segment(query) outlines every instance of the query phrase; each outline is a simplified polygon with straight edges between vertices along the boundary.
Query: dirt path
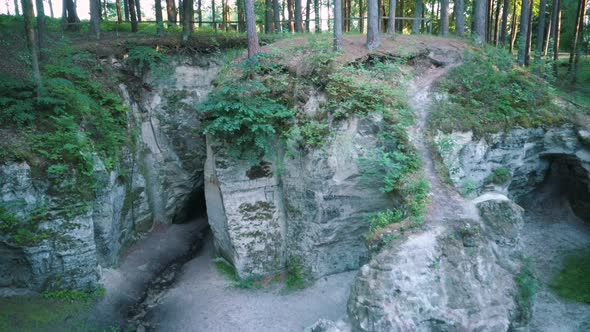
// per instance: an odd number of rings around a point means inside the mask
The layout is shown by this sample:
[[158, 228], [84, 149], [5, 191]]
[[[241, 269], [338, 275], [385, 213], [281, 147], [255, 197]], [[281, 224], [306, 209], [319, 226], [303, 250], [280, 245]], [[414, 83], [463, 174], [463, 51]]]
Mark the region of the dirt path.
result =
[[447, 73], [448, 69], [456, 64], [452, 63], [443, 67], [437, 67], [433, 65], [429, 68], [420, 76], [412, 82], [408, 90], [408, 101], [413, 110], [416, 117], [416, 123], [410, 131], [410, 137], [421, 158], [425, 174], [431, 185], [431, 200], [428, 213], [426, 220], [435, 224], [447, 218], [454, 218], [461, 217], [466, 218], [479, 219], [479, 215], [475, 206], [473, 203], [464, 199], [451, 187], [442, 183], [436, 171], [433, 159], [433, 155], [427, 135], [427, 123], [428, 115], [432, 108], [433, 96], [433, 84], [440, 78]]
[[277, 331], [300, 331], [322, 318], [336, 320], [345, 315], [349, 289], [356, 271], [337, 274], [322, 278], [310, 287], [302, 290], [289, 293], [285, 292], [284, 285], [271, 285], [266, 288], [249, 290], [232, 287], [230, 281], [218, 271], [212, 260], [214, 251], [212, 240], [209, 238], [198, 256], [186, 264], [173, 287], [166, 292], [147, 314], [147, 330], [164, 331], [221, 331], [225, 332], [238, 331], [242, 332]]
[[525, 209], [525, 225], [522, 232], [526, 255], [532, 258], [540, 287], [534, 303], [532, 321], [530, 325], [531, 331], [548, 332], [578, 332], [590, 330], [590, 305], [571, 302], [560, 298], [548, 287], [553, 275], [559, 271], [563, 258], [569, 253], [587, 248], [590, 244], [590, 225], [586, 224], [573, 214], [566, 196], [558, 185], [559, 179], [550, 177], [548, 183], [529, 196], [535, 198], [522, 204]]

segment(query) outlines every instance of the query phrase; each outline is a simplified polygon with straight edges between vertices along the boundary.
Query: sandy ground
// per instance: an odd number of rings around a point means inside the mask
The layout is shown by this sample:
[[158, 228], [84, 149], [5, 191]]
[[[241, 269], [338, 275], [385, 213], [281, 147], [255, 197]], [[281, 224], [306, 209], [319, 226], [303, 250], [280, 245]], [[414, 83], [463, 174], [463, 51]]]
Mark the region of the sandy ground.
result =
[[525, 209], [525, 226], [521, 233], [525, 247], [525, 254], [533, 260], [537, 277], [540, 285], [534, 304], [533, 315], [529, 330], [541, 332], [575, 332], [590, 331], [590, 305], [571, 302], [560, 298], [551, 291], [548, 285], [554, 274], [559, 271], [564, 256], [573, 251], [590, 247], [590, 225], [586, 224], [574, 215], [563, 192], [566, 188], [560, 188], [558, 184], [559, 178], [551, 177], [547, 184], [531, 195], [534, 199], [522, 204]]
[[230, 281], [218, 271], [212, 260], [214, 251], [210, 236], [198, 256], [184, 266], [181, 274], [171, 289], [162, 296], [159, 302], [149, 313], [148, 325], [158, 331], [250, 331], [254, 332], [269, 331], [300, 331], [322, 318], [335, 320], [344, 316], [351, 283], [356, 273], [355, 271], [337, 274], [322, 278], [310, 287], [299, 291], [286, 292], [284, 285], [270, 285], [263, 289], [240, 289], [232, 286]]

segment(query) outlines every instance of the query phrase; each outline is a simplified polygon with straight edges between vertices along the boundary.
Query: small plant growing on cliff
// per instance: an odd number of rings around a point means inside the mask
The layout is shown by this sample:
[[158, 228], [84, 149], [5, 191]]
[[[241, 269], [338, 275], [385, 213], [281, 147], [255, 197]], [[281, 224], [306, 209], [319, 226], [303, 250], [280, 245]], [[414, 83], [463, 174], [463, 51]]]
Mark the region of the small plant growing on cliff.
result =
[[517, 292], [515, 297], [519, 310], [519, 320], [522, 322], [528, 322], [532, 315], [532, 310], [534, 298], [538, 288], [538, 283], [534, 275], [534, 267], [532, 261], [526, 258], [523, 262], [520, 273], [516, 276]]
[[305, 287], [305, 279], [304, 274], [302, 270], [301, 264], [298, 257], [292, 256], [288, 259], [287, 266], [287, 276], [285, 281], [287, 289], [292, 290], [301, 289]]
[[385, 227], [393, 223], [397, 223], [405, 219], [405, 213], [398, 209], [392, 210], [388, 209], [381, 212], [376, 213], [369, 218], [370, 230], [371, 232], [375, 232], [377, 230]]
[[502, 168], [497, 168], [493, 170], [491, 174], [485, 179], [486, 184], [495, 184], [502, 185], [506, 184], [510, 180], [512, 176], [510, 171], [508, 169], [501, 167]]
[[139, 74], [143, 76], [148, 71], [157, 73], [159, 66], [168, 62], [167, 57], [161, 52], [151, 47], [147, 46], [135, 46], [129, 50], [127, 55], [126, 62], [134, 67], [138, 70]]

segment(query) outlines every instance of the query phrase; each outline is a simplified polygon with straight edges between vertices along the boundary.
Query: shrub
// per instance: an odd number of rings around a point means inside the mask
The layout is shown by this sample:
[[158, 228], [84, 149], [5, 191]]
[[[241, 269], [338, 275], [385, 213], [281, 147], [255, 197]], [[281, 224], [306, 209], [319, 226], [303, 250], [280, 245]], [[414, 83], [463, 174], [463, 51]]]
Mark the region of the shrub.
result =
[[289, 290], [301, 289], [305, 287], [305, 279], [299, 259], [295, 256], [291, 256], [287, 262], [287, 270], [286, 285]]
[[400, 210], [396, 209], [392, 210], [388, 209], [381, 212], [376, 213], [370, 217], [368, 221], [370, 225], [370, 231], [374, 232], [389, 225], [393, 223], [397, 223], [405, 219], [405, 214]]
[[510, 171], [508, 169], [504, 168], [500, 167], [502, 168], [497, 168], [492, 171], [492, 172], [485, 180], [486, 183], [491, 183], [501, 185], [505, 184], [510, 180], [512, 176]]
[[528, 322], [532, 315], [532, 310], [534, 298], [538, 288], [538, 283], [534, 275], [534, 268], [532, 262], [529, 260], [524, 260], [520, 272], [516, 277], [517, 291], [516, 300], [519, 310], [520, 321]]
[[130, 65], [137, 69], [141, 76], [148, 72], [157, 72], [161, 64], [166, 64], [168, 61], [166, 56], [152, 47], [148, 46], [136, 46], [129, 49], [128, 56], [125, 61]]

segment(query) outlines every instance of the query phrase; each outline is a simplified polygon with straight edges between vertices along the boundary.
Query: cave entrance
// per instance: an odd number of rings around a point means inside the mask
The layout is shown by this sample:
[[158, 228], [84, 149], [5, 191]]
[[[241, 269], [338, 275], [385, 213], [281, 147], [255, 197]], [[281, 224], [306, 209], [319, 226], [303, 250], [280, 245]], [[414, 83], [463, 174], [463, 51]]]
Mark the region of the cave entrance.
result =
[[207, 220], [207, 211], [204, 191], [204, 187], [200, 187], [188, 196], [187, 200], [184, 204], [182, 213], [181, 214], [181, 218], [175, 218], [174, 223], [182, 223], [194, 221], [196, 219], [203, 219]]
[[[561, 154], [549, 154], [541, 156], [547, 166], [544, 181], [533, 190], [518, 201], [524, 209], [524, 224], [521, 234], [525, 257], [531, 261], [538, 287], [533, 305], [535, 309], [529, 326], [531, 330], [576, 330], [588, 313], [588, 305], [584, 303], [576, 303], [562, 297], [556, 282], [567, 269], [564, 264], [571, 256], [586, 252], [590, 246], [590, 192], [589, 188], [590, 170], [585, 170], [577, 156]], [[571, 283], [578, 291], [588, 278], [580, 278]]]

